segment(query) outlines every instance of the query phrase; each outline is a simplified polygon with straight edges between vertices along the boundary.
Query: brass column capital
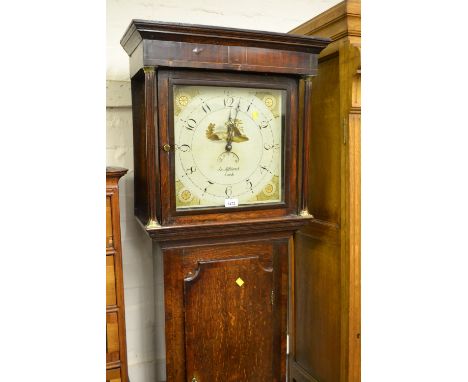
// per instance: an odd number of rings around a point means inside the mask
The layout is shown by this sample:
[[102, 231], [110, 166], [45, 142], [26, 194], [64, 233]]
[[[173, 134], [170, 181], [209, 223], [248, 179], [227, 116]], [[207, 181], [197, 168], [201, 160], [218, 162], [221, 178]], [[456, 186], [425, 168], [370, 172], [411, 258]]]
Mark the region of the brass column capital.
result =
[[145, 74], [154, 73], [156, 68], [155, 66], [145, 66], [144, 65], [143, 70]]

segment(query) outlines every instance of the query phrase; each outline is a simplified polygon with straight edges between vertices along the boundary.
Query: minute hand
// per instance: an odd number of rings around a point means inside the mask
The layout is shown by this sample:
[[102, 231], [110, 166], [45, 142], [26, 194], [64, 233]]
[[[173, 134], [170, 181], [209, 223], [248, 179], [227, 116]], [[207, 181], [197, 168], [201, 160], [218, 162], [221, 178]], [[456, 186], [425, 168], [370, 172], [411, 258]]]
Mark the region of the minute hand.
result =
[[237, 117], [238, 113], [240, 109], [240, 97], [238, 103], [236, 107], [236, 112], [233, 120], [233, 124], [234, 124]]
[[235, 121], [237, 117], [240, 107], [240, 97], [236, 108], [236, 112], [233, 119], [231, 117], [231, 112], [230, 114], [228, 123], [227, 128], [227, 140], [226, 138], [227, 143], [225, 147], [226, 151], [231, 151], [232, 147], [233, 133], [233, 129], [235, 126]]

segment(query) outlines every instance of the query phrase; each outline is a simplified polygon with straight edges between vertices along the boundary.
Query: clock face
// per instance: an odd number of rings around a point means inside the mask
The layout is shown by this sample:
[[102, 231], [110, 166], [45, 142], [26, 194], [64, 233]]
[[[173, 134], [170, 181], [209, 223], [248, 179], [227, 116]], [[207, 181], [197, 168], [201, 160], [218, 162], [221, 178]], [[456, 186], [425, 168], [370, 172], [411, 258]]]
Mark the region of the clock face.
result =
[[232, 87], [175, 85], [173, 90], [174, 124], [176, 209], [181, 210], [200, 208], [278, 203], [283, 201], [283, 144], [282, 140], [284, 124], [286, 90]]

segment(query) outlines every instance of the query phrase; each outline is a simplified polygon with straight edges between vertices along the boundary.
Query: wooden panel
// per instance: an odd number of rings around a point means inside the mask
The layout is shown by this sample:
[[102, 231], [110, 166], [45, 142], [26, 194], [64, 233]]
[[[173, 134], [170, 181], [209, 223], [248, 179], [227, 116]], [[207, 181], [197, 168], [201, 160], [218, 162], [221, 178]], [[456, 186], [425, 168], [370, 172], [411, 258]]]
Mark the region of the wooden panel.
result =
[[148, 197], [147, 183], [148, 175], [147, 170], [147, 135], [145, 119], [145, 78], [141, 72], [139, 75], [132, 78], [131, 82], [132, 100], [133, 136], [133, 142], [134, 148], [133, 152], [134, 158], [134, 212], [143, 224], [147, 223], [149, 218]]
[[339, 56], [335, 55], [319, 61], [320, 74], [312, 79], [311, 116], [311, 127], [309, 144], [308, 205], [309, 210], [316, 219], [300, 231], [295, 237], [295, 316], [293, 361], [290, 369], [292, 377], [298, 382], [340, 382], [341, 352], [341, 308], [340, 295], [341, 291], [340, 278], [341, 172], [342, 127], [340, 120]]
[[298, 233], [295, 242], [295, 329], [294, 360], [313, 377], [322, 382], [338, 382], [340, 378], [340, 316], [341, 312], [340, 299], [341, 286], [340, 281], [340, 248]]
[[117, 305], [116, 287], [114, 257], [113, 255], [107, 255], [106, 258], [106, 305]]
[[113, 246], [113, 235], [112, 230], [113, 232], [112, 221], [112, 214], [111, 201], [111, 197], [107, 195], [106, 200], [106, 247], [108, 248], [112, 248]]
[[126, 382], [128, 382], [125, 327], [125, 319], [123, 285], [122, 260], [120, 230], [119, 193], [118, 184], [119, 180], [128, 170], [117, 167], [106, 167], [106, 203], [107, 235], [112, 234], [112, 248], [106, 247], [106, 362], [107, 370], [118, 369], [118, 373], [108, 380]]
[[112, 369], [106, 370], [106, 382], [121, 382], [121, 369], [119, 368], [114, 368], [116, 369]]
[[[122, 45], [130, 57], [131, 78], [142, 68], [148, 66], [198, 68], [209, 69], [250, 71], [276, 73], [307, 74], [315, 74], [317, 65], [316, 58], [317, 54], [328, 44], [329, 40], [311, 37], [295, 36], [271, 32], [235, 29], [216, 27], [167, 23], [139, 20], [133, 20], [121, 41]], [[233, 49], [233, 57], [229, 50]]]
[[345, 322], [347, 329], [342, 335], [347, 336], [344, 340], [347, 346], [347, 372], [349, 381], [360, 382], [361, 369], [360, 365], [361, 353], [360, 341], [361, 325], [361, 274], [360, 270], [361, 266], [360, 250], [361, 246], [361, 227], [360, 204], [361, 195], [360, 188], [361, 173], [360, 168], [360, 140], [361, 135], [360, 106], [360, 74], [353, 82], [353, 108], [348, 118], [348, 142], [349, 148], [346, 159], [347, 164], [346, 187], [348, 191], [347, 196], [347, 213], [349, 226], [347, 227], [344, 258], [347, 264], [343, 277], [347, 284], [345, 291], [348, 301], [344, 314], [346, 318]]
[[129, 56], [132, 56], [134, 51], [142, 40], [166, 41], [205, 44], [210, 44], [222, 46], [239, 46], [268, 48], [276, 50], [288, 50], [292, 53], [297, 52], [319, 53], [328, 43], [328, 39], [300, 36], [274, 32], [254, 30], [238, 29], [213, 26], [163, 22], [159, 21], [139, 20], [133, 20], [121, 40], [121, 44]]
[[164, 266], [163, 264], [164, 274], [164, 300], [162, 301], [165, 305], [165, 327], [166, 349], [166, 372], [168, 381], [177, 382], [186, 382], [185, 363], [184, 317], [183, 290], [183, 250], [173, 250], [169, 249], [164, 251], [163, 256]]
[[[341, 125], [338, 111], [340, 106], [339, 95], [339, 78], [338, 55], [320, 63], [320, 75], [313, 78], [312, 89], [316, 92], [312, 99], [311, 105], [312, 115], [312, 126], [310, 146], [309, 182], [309, 198], [308, 202], [309, 210], [315, 218], [331, 223], [340, 223], [341, 193], [340, 185], [341, 169], [340, 155], [341, 145]], [[321, 93], [316, 93], [319, 88]]]
[[160, 42], [150, 41], [145, 43], [137, 51], [144, 50], [148, 46], [151, 52], [145, 51], [144, 59], [139, 56], [131, 57], [130, 65], [131, 69], [130, 76], [135, 76], [142, 67], [158, 67], [181, 68], [241, 71], [246, 72], [304, 74], [313, 75], [317, 74], [317, 56], [302, 52], [292, 52], [284, 50], [280, 51], [271, 49], [246, 47], [228, 46], [216, 48], [207, 44], [192, 44], [176, 42]]
[[167, 65], [166, 61], [173, 63], [183, 60], [187, 60], [194, 64], [198, 63], [200, 64], [214, 62], [228, 62], [228, 47], [209, 44], [195, 43], [188, 43], [165, 41], [146, 41], [145, 60], [149, 58], [156, 58], [163, 61]]
[[246, 62], [248, 65], [259, 66], [264, 65], [266, 61], [271, 66], [275, 66], [279, 68], [283, 68], [310, 69], [316, 62], [313, 56], [307, 53], [298, 53], [292, 54], [288, 51], [280, 51], [257, 48], [249, 48], [246, 52]]
[[[318, 277], [307, 285], [313, 298], [304, 293], [296, 302], [300, 313], [302, 305], [309, 310], [316, 308], [310, 304], [317, 304], [317, 310], [303, 317], [311, 332], [321, 333], [316, 337], [309, 336], [306, 340], [297, 335], [297, 343], [303, 344], [301, 365], [292, 363], [292, 371], [304, 378], [315, 376], [318, 381], [360, 382], [360, 104], [360, 0], [347, 0], [340, 3], [291, 31], [293, 33], [330, 37], [333, 41], [319, 56], [319, 75], [313, 79], [313, 100], [311, 108], [314, 118], [310, 149], [312, 163], [310, 204], [315, 205], [310, 210], [318, 220], [303, 228], [297, 236], [298, 257], [308, 252], [311, 256], [319, 256], [322, 260], [305, 260]], [[331, 352], [330, 343], [335, 347], [327, 362], [333, 362], [335, 370], [319, 362], [318, 352]], [[335, 300], [332, 319], [325, 306]], [[327, 322], [327, 331], [323, 334], [322, 322]], [[339, 337], [339, 346], [335, 343]]]
[[[260, 382], [283, 381], [286, 376], [286, 332], [288, 284], [288, 252], [287, 239], [244, 243], [231, 243], [176, 249], [164, 249], [166, 328], [167, 379], [174, 382], [190, 381], [195, 376], [198, 381], [245, 381]], [[240, 276], [244, 283], [241, 287], [235, 283]], [[272, 289], [274, 305], [271, 305]]]
[[291, 360], [290, 369], [289, 382], [319, 382], [314, 378], [305, 370], [301, 367], [295, 362]]
[[346, 0], [338, 4], [312, 19], [293, 29], [290, 33], [298, 34], [302, 34], [319, 37], [318, 36], [328, 37], [335, 41], [341, 38], [350, 38], [355, 36], [360, 38], [361, 34], [361, 24], [360, 19], [361, 7], [360, 0]]
[[115, 362], [120, 360], [120, 356], [119, 352], [120, 348], [119, 343], [118, 314], [115, 312], [107, 313], [106, 318], [106, 339], [107, 343], [106, 350], [106, 362], [108, 363]]
[[245, 64], [247, 61], [247, 50], [245, 47], [237, 46], [231, 46], [229, 47], [228, 48], [228, 62], [231, 64]]
[[264, 269], [257, 258], [252, 259], [230, 260], [217, 262], [201, 263], [196, 277], [185, 281], [185, 318], [186, 340], [187, 374], [189, 380], [194, 376], [199, 381], [266, 381], [279, 380], [280, 375], [273, 376], [273, 314], [272, 304], [273, 282], [272, 269]]

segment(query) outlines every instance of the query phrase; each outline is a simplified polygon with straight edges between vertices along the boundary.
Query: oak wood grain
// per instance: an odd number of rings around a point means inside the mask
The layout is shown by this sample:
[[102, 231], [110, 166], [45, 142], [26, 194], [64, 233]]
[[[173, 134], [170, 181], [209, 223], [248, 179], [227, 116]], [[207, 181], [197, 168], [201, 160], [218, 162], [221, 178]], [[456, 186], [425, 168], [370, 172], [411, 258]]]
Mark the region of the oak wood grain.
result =
[[[274, 371], [271, 366], [273, 362], [273, 342], [274, 330], [271, 298], [273, 291], [273, 269], [262, 267], [257, 256], [236, 259], [200, 261], [194, 277], [185, 278], [184, 287], [185, 313], [185, 334], [187, 361], [187, 374], [189, 378], [194, 377], [201, 381], [271, 381], [279, 379], [273, 377]], [[206, 319], [211, 317], [216, 320]], [[223, 293], [217, 293], [221, 289]], [[240, 285], [235, 282], [239, 280]]]
[[129, 55], [130, 55], [142, 39], [166, 41], [201, 42], [207, 42], [211, 44], [224, 45], [262, 47], [266, 46], [278, 50], [282, 50], [301, 51], [311, 53], [319, 53], [330, 41], [326, 38], [318, 38], [287, 34], [268, 31], [251, 30], [225, 27], [191, 24], [156, 21], [133, 19], [123, 36], [121, 40], [121, 44]]
[[121, 40], [122, 46], [130, 57], [131, 78], [142, 68], [148, 66], [181, 67], [226, 70], [306, 74], [316, 74], [316, 56], [328, 43], [329, 39], [300, 36], [294, 36], [280, 33], [199, 25], [168, 23], [157, 21], [133, 20]]
[[[107, 238], [106, 243], [106, 369], [110, 371], [107, 373], [106, 380], [128, 382], [128, 375], [125, 324], [124, 294], [122, 262], [122, 255], [120, 225], [119, 195], [118, 184], [120, 178], [127, 173], [127, 169], [116, 167], [106, 167], [106, 234]], [[109, 247], [109, 234], [112, 239], [112, 245]]]
[[[271, 241], [253, 241], [246, 243], [229, 243], [193, 246], [189, 248], [164, 249], [165, 282], [166, 326], [168, 374], [167, 379], [173, 381], [190, 380], [194, 377], [201, 381], [284, 381], [286, 370], [286, 318], [288, 287], [288, 238]], [[243, 283], [240, 287], [236, 281], [240, 277]]]
[[[345, 382], [360, 382], [360, 105], [360, 78], [361, 74], [360, 53], [360, 0], [349, 0], [338, 4], [320, 15], [296, 28], [291, 32], [332, 38], [332, 42], [319, 55], [319, 76], [313, 78], [314, 97], [311, 106], [313, 117], [310, 148], [311, 158], [310, 188], [316, 192], [310, 192], [309, 207], [316, 218], [296, 235], [296, 261], [304, 265], [297, 270], [296, 276], [300, 279], [302, 270], [308, 269], [307, 275], [311, 280], [305, 289], [296, 293], [296, 318], [312, 332], [321, 332], [318, 338], [298, 335], [294, 339], [299, 346], [292, 356], [292, 375], [299, 381], [327, 380]], [[328, 360], [322, 364], [322, 352], [327, 354]], [[331, 300], [334, 306], [324, 309]], [[328, 260], [317, 262], [317, 257]], [[305, 253], [309, 253], [308, 257], [301, 258]]]
[[[310, 170], [308, 161], [312, 115], [308, 107], [313, 95], [310, 77], [299, 92], [301, 77], [317, 74], [318, 54], [328, 43], [330, 39], [227, 28], [133, 20], [121, 42], [129, 57], [132, 82], [132, 104], [134, 132], [135, 183], [135, 215], [150, 237], [159, 243], [163, 256], [166, 360], [167, 382], [196, 381], [247, 381], [258, 382], [283, 381], [286, 377], [286, 337], [288, 330], [288, 304], [292, 306], [295, 297], [290, 295], [290, 266], [294, 267], [291, 242], [293, 234], [312, 220], [312, 216], [300, 212], [307, 208]], [[286, 113], [284, 119], [282, 192], [285, 201], [255, 206], [251, 205], [232, 208], [208, 208], [181, 211], [176, 209], [175, 196], [173, 138], [173, 88], [175, 84], [208, 85], [269, 88], [283, 90], [286, 95]], [[238, 273], [244, 282], [243, 287], [235, 284], [233, 279]]]
[[120, 368], [113, 368], [115, 369], [110, 369], [106, 370], [106, 382], [121, 382], [121, 372]]

